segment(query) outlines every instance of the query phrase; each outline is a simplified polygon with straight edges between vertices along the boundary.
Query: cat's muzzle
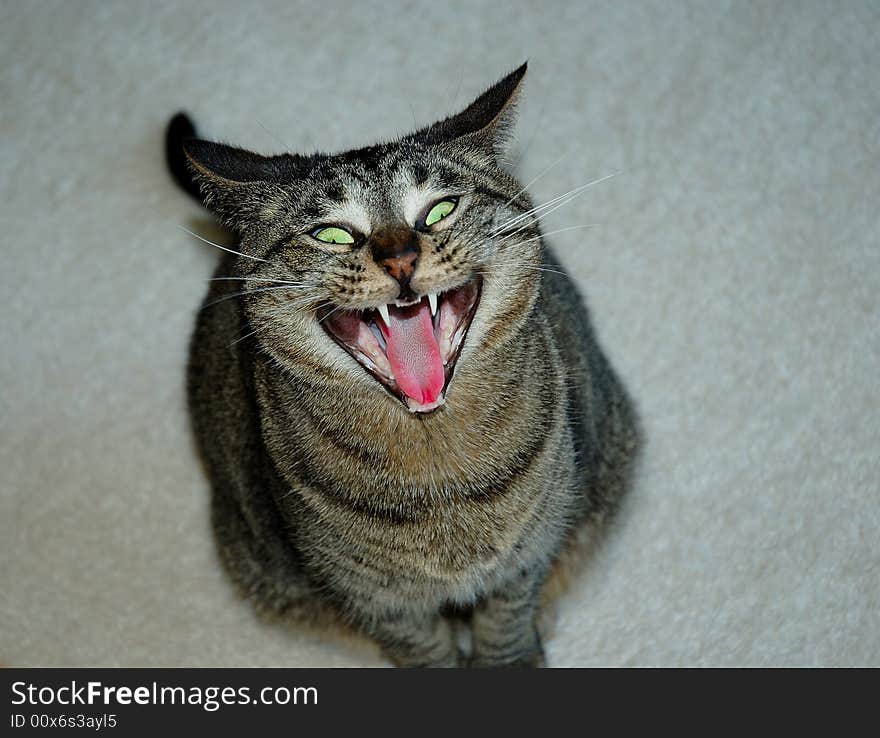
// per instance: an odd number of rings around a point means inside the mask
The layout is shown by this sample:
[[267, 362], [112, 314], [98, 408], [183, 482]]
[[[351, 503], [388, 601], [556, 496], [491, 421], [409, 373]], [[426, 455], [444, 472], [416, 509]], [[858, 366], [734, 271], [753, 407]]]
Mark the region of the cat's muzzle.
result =
[[429, 413], [442, 406], [469, 328], [478, 306], [482, 288], [482, 279], [477, 278], [460, 287], [442, 293], [420, 296], [413, 301], [390, 304], [363, 310], [345, 310], [333, 305], [321, 308], [317, 317], [327, 333], [391, 394], [414, 413]]

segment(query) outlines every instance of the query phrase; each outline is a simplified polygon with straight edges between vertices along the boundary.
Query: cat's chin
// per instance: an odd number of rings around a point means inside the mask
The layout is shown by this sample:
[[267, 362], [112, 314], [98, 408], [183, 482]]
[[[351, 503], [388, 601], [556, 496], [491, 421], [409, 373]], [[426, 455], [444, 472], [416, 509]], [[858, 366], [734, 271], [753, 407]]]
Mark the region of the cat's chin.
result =
[[445, 404], [445, 390], [436, 400], [427, 403], [419, 402], [410, 398], [406, 398], [405, 401], [407, 408], [410, 412], [424, 414], [430, 413], [439, 408]]
[[426, 295], [408, 305], [400, 303], [362, 310], [352, 310], [329, 305], [318, 312], [317, 319], [328, 335], [360, 364], [366, 372], [411, 412], [417, 414], [430, 414], [445, 405], [447, 392], [468, 331], [479, 304], [482, 290], [482, 280], [478, 277], [459, 287], [436, 295], [436, 311], [433, 301]]

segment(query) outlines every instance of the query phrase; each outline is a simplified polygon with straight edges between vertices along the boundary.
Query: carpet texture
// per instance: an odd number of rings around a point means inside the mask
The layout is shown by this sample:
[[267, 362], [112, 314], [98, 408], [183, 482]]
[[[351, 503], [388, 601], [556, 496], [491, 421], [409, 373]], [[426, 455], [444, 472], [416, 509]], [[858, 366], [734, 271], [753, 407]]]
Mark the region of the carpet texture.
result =
[[163, 126], [178, 108], [190, 110], [206, 135], [266, 152], [338, 150], [397, 135], [451, 113], [526, 58], [530, 63], [518, 131], [517, 170], [526, 182], [551, 167], [530, 189], [539, 202], [602, 175], [621, 172], [546, 219], [545, 232], [592, 222], [596, 227], [549, 238], [588, 296], [600, 338], [638, 402], [647, 439], [635, 484], [611, 535], [563, 600], [547, 653], [551, 665], [880, 665], [880, 337], [880, 4], [868, 2], [561, 3], [23, 2], [0, 1], [0, 178], [3, 233], [0, 403], [0, 661], [12, 665], [132, 665], [383, 665], [378, 649], [359, 640], [261, 622], [234, 593], [216, 559], [208, 521], [208, 486], [195, 457], [185, 410], [183, 376], [191, 327], [217, 254], [177, 228], [181, 224], [215, 239], [228, 238], [168, 180], [162, 157]]

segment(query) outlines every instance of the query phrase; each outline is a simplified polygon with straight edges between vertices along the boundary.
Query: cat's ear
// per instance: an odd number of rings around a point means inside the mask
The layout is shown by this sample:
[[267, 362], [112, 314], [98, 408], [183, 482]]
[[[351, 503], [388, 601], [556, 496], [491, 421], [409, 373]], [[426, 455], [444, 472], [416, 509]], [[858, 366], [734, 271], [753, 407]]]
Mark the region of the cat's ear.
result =
[[506, 148], [515, 119], [515, 111], [523, 80], [527, 70], [526, 62], [488, 89], [461, 112], [418, 132], [413, 138], [432, 144], [456, 141], [475, 146], [496, 157], [501, 156]]
[[183, 142], [183, 150], [194, 179], [200, 189], [205, 205], [221, 217], [226, 224], [236, 228], [243, 228], [253, 224], [265, 209], [266, 200], [280, 191], [278, 185], [290, 184], [301, 177], [303, 168], [301, 158], [293, 155], [284, 155], [267, 157], [242, 149], [214, 142], [191, 138]]

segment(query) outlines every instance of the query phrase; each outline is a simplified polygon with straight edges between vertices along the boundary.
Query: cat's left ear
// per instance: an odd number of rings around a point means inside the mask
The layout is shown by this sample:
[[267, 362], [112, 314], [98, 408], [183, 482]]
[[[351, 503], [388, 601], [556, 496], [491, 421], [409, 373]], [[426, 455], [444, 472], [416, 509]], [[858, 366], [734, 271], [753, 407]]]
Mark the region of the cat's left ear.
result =
[[488, 89], [461, 112], [414, 134], [414, 139], [434, 144], [455, 141], [474, 146], [497, 158], [504, 154], [515, 119], [515, 113], [523, 79], [527, 70], [526, 62]]
[[221, 217], [225, 224], [239, 230], [252, 226], [260, 220], [268, 199], [280, 193], [279, 185], [290, 184], [302, 176], [302, 162], [300, 157], [293, 155], [284, 155], [267, 157], [242, 149], [218, 143], [193, 138], [183, 142], [183, 148], [189, 167], [202, 194], [202, 199], [207, 207]]

